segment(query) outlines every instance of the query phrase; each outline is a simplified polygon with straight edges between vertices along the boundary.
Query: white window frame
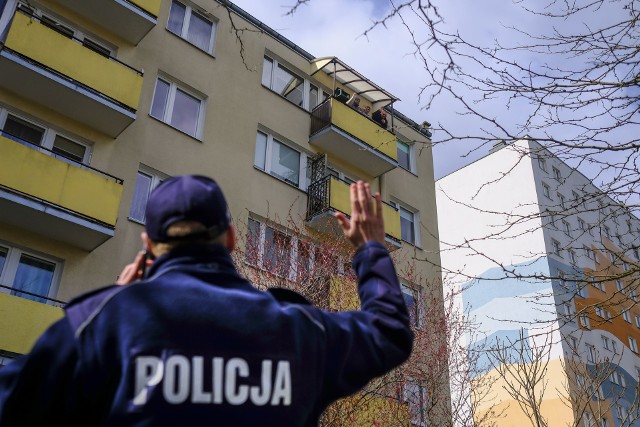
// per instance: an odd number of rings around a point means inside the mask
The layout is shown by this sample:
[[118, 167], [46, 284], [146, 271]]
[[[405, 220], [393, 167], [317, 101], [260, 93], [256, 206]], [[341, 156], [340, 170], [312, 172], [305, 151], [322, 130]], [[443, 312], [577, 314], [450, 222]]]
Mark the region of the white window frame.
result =
[[401, 282], [401, 293], [408, 295], [413, 299], [413, 313], [409, 312], [412, 324], [416, 328], [420, 328], [422, 325], [422, 316], [423, 314], [420, 306], [421, 302], [421, 294], [420, 290], [415, 287], [411, 286], [404, 282]]
[[552, 200], [550, 186], [544, 182], [542, 182], [542, 186], [543, 194], [547, 199]]
[[560, 171], [557, 167], [553, 166], [552, 165], [552, 170], [555, 180], [556, 178], [559, 182], [560, 181], [562, 180], [562, 176]]
[[[189, 3], [184, 1], [172, 0], [169, 15], [168, 14], [166, 29], [171, 33], [179, 37], [198, 49], [208, 53], [214, 55], [215, 44], [217, 37], [217, 32], [218, 22], [214, 17], [202, 10], [192, 7]], [[189, 26], [191, 21], [190, 19], [192, 14], [196, 14], [204, 20], [211, 24], [211, 34], [208, 46], [204, 49], [189, 40]], [[182, 26], [180, 35], [169, 28], [169, 21], [171, 18], [171, 11], [174, 3], [177, 3], [185, 7], [185, 15], [183, 18]]]
[[[163, 74], [159, 74], [156, 79], [151, 103], [149, 113], [150, 116], [164, 123], [180, 132], [202, 141], [204, 122], [207, 104], [205, 96]], [[198, 110], [198, 117], [196, 121], [196, 127], [194, 135], [190, 133], [178, 128], [171, 124], [172, 116], [173, 118], [176, 95], [178, 90], [196, 99], [200, 102]], [[166, 103], [164, 110], [161, 117], [156, 116], [152, 112], [154, 106], [157, 93], [158, 81], [162, 81], [169, 86]]]
[[611, 351], [610, 344], [610, 339], [607, 337], [603, 335], [601, 335], [601, 339], [603, 344], [603, 348], [607, 350]]
[[552, 252], [557, 256], [562, 258], [561, 251], [562, 251], [560, 242], [554, 239], [553, 238], [551, 242], [552, 244]]
[[620, 311], [622, 312], [622, 316], [625, 321], [629, 323], [631, 323], [631, 318], [629, 313], [629, 309], [628, 308], [624, 308]]
[[574, 266], [577, 262], [577, 259], [575, 251], [573, 249], [570, 249], [568, 250], [570, 261]]
[[571, 231], [571, 227], [569, 222], [565, 220], [562, 220], [563, 228], [564, 233], [568, 236], [570, 237], [572, 236]]
[[622, 281], [620, 279], [616, 279], [615, 282], [616, 286], [616, 290], [622, 292], [624, 288]]
[[[92, 145], [88, 143], [81, 141], [76, 138], [64, 133], [57, 131], [46, 124], [11, 110], [0, 108], [0, 132], [4, 129], [7, 119], [12, 116], [33, 126], [43, 129], [43, 134], [39, 147], [28, 143], [25, 145], [50, 156], [74, 165], [89, 165], [91, 160], [92, 152]], [[85, 151], [81, 163], [75, 160], [53, 152], [56, 136], [59, 136], [84, 147]], [[10, 139], [12, 137], [4, 136]]]
[[130, 206], [128, 219], [141, 224], [145, 224], [147, 218], [143, 216], [146, 208], [142, 208], [143, 217], [141, 218], [134, 216], [132, 211], [134, 204], [134, 199], [138, 193], [137, 180], [138, 175], [142, 174], [151, 178], [151, 184], [149, 189], [146, 193], [146, 199], [144, 203], [145, 207], [151, 192], [163, 181], [170, 176], [145, 165], [140, 164], [137, 172], [136, 173], [136, 179], [132, 196], [132, 200]]
[[636, 315], [634, 315], [634, 319], [635, 321], [636, 327], [640, 328], [640, 316]]
[[628, 340], [630, 349], [635, 353], [638, 353], [638, 348], [636, 339], [630, 336], [628, 336]]
[[596, 363], [597, 357], [597, 353], [594, 345], [588, 344], [586, 344], [587, 354], [587, 361], [591, 363]]
[[402, 215], [402, 211], [405, 211], [413, 216], [413, 222], [414, 242], [407, 241], [403, 239], [403, 241], [409, 244], [413, 245], [417, 247], [421, 247], [420, 219], [420, 215], [418, 210], [411, 207], [407, 205], [402, 202], [395, 200], [391, 200], [390, 203], [393, 206], [398, 209], [399, 214]]
[[546, 159], [542, 157], [538, 157], [538, 165], [540, 169], [546, 172], [547, 172], [546, 163]]
[[[263, 58], [261, 80], [262, 85], [280, 96], [287, 101], [308, 111], [312, 111], [316, 106], [321, 104], [326, 98], [330, 96], [321, 86], [316, 83], [312, 83], [304, 74], [288, 64], [281, 61], [273, 55], [265, 54]], [[275, 85], [276, 78], [276, 74], [274, 71], [278, 69], [279, 66], [289, 73], [303, 80], [303, 84], [302, 105], [296, 104], [292, 101], [273, 89]], [[272, 62], [272, 72], [268, 79], [268, 84], [265, 84], [264, 67], [265, 58]], [[312, 86], [316, 88], [318, 92], [318, 104], [314, 106], [310, 106], [310, 99], [309, 94]]]
[[[308, 155], [296, 146], [290, 143], [282, 141], [282, 138], [276, 137], [271, 133], [261, 129], [259, 129], [256, 134], [256, 139], [254, 161], [254, 167], [287, 184], [305, 191], [307, 190], [309, 185], [311, 184], [308, 179], [307, 169], [308, 163]], [[274, 148], [278, 143], [298, 153], [299, 157], [298, 185], [278, 176], [273, 173], [272, 156]], [[266, 142], [264, 156], [265, 163], [264, 168], [257, 164], [258, 143], [257, 139], [259, 134], [266, 136]]]
[[591, 329], [590, 324], [590, 320], [587, 314], [585, 313], [583, 313], [579, 315], [579, 321], [582, 326], [587, 329]]
[[[416, 175], [416, 149], [415, 144], [403, 141], [400, 139], [397, 140], [398, 148], [401, 144], [407, 146], [408, 150], [409, 162], [408, 168], [403, 166], [399, 164], [400, 167]], [[400, 148], [397, 149], [400, 151]]]
[[558, 192], [557, 191], [557, 196], [559, 200], [559, 204], [561, 208], [566, 209], [565, 198], [565, 196]]
[[425, 409], [427, 405], [428, 395], [426, 387], [410, 382], [408, 382], [402, 385], [402, 399], [409, 407], [409, 413], [412, 426], [428, 427], [428, 423], [427, 414]]
[[[0, 271], [0, 284], [12, 287], [15, 280], [16, 273], [20, 263], [20, 259], [22, 255], [32, 257], [54, 265], [54, 268], [51, 281], [47, 294], [41, 297], [55, 299], [58, 291], [62, 274], [63, 265], [62, 261], [45, 254], [26, 248], [17, 246], [0, 240], [0, 247], [6, 249], [7, 253], [3, 268]], [[16, 291], [16, 296], [28, 299], [37, 298], [26, 294]], [[0, 293], [11, 293], [13, 289], [0, 288]], [[44, 304], [53, 305], [59, 305], [52, 301], [45, 300]]]

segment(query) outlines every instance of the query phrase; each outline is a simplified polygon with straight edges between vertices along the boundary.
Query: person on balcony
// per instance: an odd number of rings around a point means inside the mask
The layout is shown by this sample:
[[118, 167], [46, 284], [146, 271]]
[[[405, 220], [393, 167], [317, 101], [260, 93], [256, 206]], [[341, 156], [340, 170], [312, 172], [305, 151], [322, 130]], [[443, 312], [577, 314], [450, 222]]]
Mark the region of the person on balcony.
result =
[[238, 273], [230, 255], [236, 245], [235, 232], [222, 191], [214, 180], [200, 176], [176, 176], [163, 181], [151, 194], [146, 207], [146, 222], [142, 240], [153, 261], [149, 266], [142, 251], [122, 272], [115, 284], [78, 297], [65, 306], [65, 316], [46, 330], [29, 353], [0, 369], [0, 426], [315, 426], [324, 409], [335, 400], [358, 391], [374, 378], [396, 367], [410, 356], [413, 340], [408, 313], [393, 263], [386, 248], [380, 193], [372, 197], [369, 185], [361, 181], [350, 185], [351, 215], [335, 214], [345, 236], [357, 248], [352, 263], [357, 274], [361, 311], [329, 312], [310, 305], [301, 296], [260, 291]]
[[378, 125], [385, 129], [389, 128], [388, 127], [387, 114], [383, 109], [381, 106], [381, 108], [377, 110], [373, 113], [372, 118]]

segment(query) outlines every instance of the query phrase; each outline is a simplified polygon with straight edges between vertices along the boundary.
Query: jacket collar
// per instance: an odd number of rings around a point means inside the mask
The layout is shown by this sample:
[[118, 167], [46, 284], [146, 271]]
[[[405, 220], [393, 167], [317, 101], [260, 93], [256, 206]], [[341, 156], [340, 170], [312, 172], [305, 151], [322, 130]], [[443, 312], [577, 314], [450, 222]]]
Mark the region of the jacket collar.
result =
[[179, 246], [168, 253], [157, 258], [147, 272], [146, 277], [150, 277], [171, 267], [177, 265], [185, 266], [203, 264], [217, 264], [218, 269], [227, 271], [237, 273], [235, 266], [229, 252], [224, 246], [217, 244], [193, 244], [189, 245], [183, 245]]

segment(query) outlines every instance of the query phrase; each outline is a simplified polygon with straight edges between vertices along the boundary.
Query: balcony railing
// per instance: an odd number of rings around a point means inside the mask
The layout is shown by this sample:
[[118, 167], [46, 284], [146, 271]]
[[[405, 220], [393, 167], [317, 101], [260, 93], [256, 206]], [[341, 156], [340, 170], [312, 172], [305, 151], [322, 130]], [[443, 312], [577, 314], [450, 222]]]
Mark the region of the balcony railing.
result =
[[152, 28], [156, 25], [162, 0], [102, 0], [98, 1], [80, 0], [56, 0], [64, 5], [133, 44], [137, 45]]
[[372, 177], [376, 177], [397, 167], [397, 141], [393, 133], [381, 127], [375, 122], [352, 108], [333, 98], [329, 98], [311, 112], [310, 143], [320, 147], [322, 152], [326, 152], [360, 169]]
[[143, 82], [142, 72], [112, 57], [105, 56], [103, 52], [98, 52], [40, 22], [39, 18], [17, 9], [10, 25], [5, 42], [0, 51], [0, 85], [11, 91], [20, 88], [20, 96], [48, 107], [111, 136], [116, 136], [135, 120]]
[[[307, 221], [312, 224], [318, 218], [324, 216], [323, 214], [332, 213], [338, 211], [348, 215], [350, 214], [350, 196], [349, 183], [341, 180], [333, 176], [328, 176], [320, 180], [311, 184], [308, 189], [307, 210]], [[399, 246], [401, 241], [400, 220], [400, 216], [398, 210], [393, 206], [383, 202], [383, 217], [385, 224], [385, 232], [388, 241], [395, 246]]]

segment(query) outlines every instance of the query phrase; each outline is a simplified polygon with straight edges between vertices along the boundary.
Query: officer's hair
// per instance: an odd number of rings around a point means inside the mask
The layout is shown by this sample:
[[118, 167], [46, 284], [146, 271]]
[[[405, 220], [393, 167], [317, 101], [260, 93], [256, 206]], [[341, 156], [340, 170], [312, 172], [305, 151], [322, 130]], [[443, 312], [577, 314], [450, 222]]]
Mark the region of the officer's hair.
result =
[[186, 238], [171, 242], [153, 242], [153, 250], [156, 255], [159, 256], [170, 251], [179, 246], [192, 244], [213, 243], [222, 244], [224, 245], [226, 237], [226, 231], [213, 239], [204, 238], [202, 233], [206, 231], [206, 227], [201, 223], [193, 221], [179, 221], [169, 226], [166, 232], [166, 235], [171, 238], [179, 238], [183, 236], [187, 236], [193, 234], [197, 236], [193, 238]]

